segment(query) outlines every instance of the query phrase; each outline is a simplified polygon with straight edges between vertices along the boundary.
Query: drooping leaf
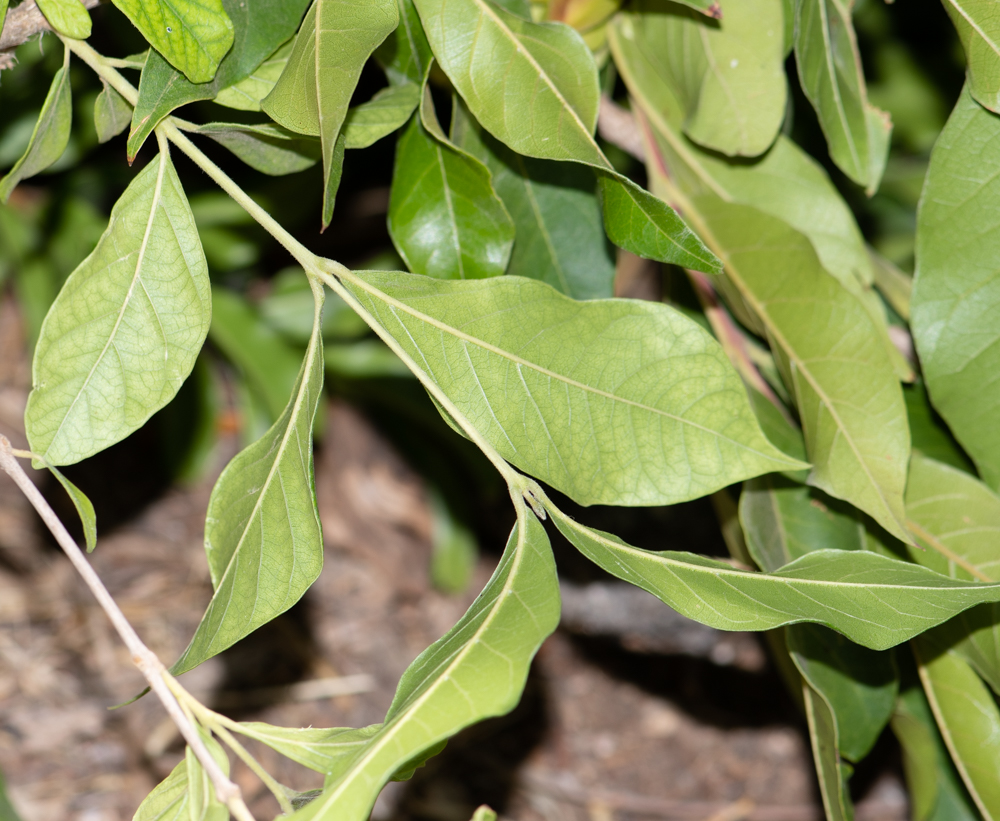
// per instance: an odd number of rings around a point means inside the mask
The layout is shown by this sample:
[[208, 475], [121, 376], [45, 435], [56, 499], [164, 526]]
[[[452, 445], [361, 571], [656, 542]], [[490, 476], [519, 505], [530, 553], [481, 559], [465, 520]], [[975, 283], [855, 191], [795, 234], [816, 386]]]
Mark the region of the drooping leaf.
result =
[[559, 615], [559, 591], [554, 561], [545, 531], [533, 514], [522, 506], [515, 529], [493, 577], [461, 620], [448, 633], [423, 652], [404, 673], [383, 726], [343, 771], [327, 779], [322, 795], [298, 813], [297, 821], [365, 821], [382, 786], [416, 755], [440, 743], [460, 729], [489, 716], [505, 714], [515, 706], [524, 687], [530, 662], [542, 642], [557, 626]]
[[[706, 271], [718, 270], [718, 261], [669, 206], [614, 171], [593, 138], [599, 102], [599, 91], [596, 64], [586, 44], [575, 31], [561, 23], [533, 23], [485, 0], [414, 0], [428, 39], [439, 63], [477, 121], [494, 136], [517, 153], [535, 158], [581, 162], [598, 170], [606, 230], [612, 242], [640, 256]], [[529, 96], [520, 92], [526, 87], [534, 90]]]
[[94, 114], [95, 126], [99, 143], [104, 143], [123, 132], [129, 126], [132, 115], [132, 108], [124, 98], [113, 88], [104, 82], [103, 88], [95, 100]]
[[584, 504], [653, 505], [695, 498], [749, 476], [802, 465], [774, 448], [761, 434], [739, 379], [718, 343], [698, 325], [666, 305], [628, 300], [574, 301], [536, 280], [505, 276], [474, 282], [450, 282], [398, 273], [366, 272], [343, 278], [344, 285], [507, 460]]
[[205, 547], [215, 594], [189, 645], [172, 669], [175, 675], [190, 669], [238, 641], [297, 602], [316, 578], [322, 566], [323, 543], [314, 490], [312, 431], [323, 385], [323, 355], [321, 335], [321, 304], [317, 304], [313, 332], [297, 382], [283, 414], [262, 438], [236, 456], [225, 469], [213, 489], [206, 516]]
[[962, 779], [976, 805], [986, 819], [1000, 818], [1000, 781], [995, 777], [1000, 768], [1000, 749], [994, 740], [1000, 733], [1000, 711], [989, 690], [971, 667], [955, 653], [936, 645], [930, 637], [920, 637], [914, 643], [922, 683], [939, 729]]
[[628, 44], [626, 51], [636, 41], [657, 44], [657, 48], [644, 50], [651, 71], [675, 90], [682, 113], [683, 133], [699, 144], [730, 156], [759, 156], [774, 142], [785, 116], [787, 88], [783, 67], [783, 10], [781, 0], [745, 0], [724, 8], [720, 23], [666, 0], [643, 0], [618, 17], [614, 29]]
[[547, 506], [557, 527], [579, 551], [613, 575], [648, 591], [682, 614], [719, 629], [759, 631], [801, 622], [819, 623], [839, 631], [853, 641], [871, 649], [884, 650], [910, 638], [981, 602], [1000, 600], [1000, 585], [951, 579], [913, 564], [864, 551], [819, 550], [810, 553], [771, 573], [752, 572], [696, 554], [669, 551], [651, 552], [630, 546], [613, 535], [584, 527], [553, 507]]
[[813, 469], [809, 483], [866, 511], [891, 533], [904, 540], [909, 538], [904, 526], [903, 495], [910, 447], [903, 398], [893, 367], [867, 312], [836, 280], [826, 274], [808, 240], [781, 221], [750, 207], [725, 203], [711, 195], [696, 198], [693, 204], [726, 261], [726, 276], [763, 325], [785, 369], [784, 377], [794, 389]]
[[802, 89], [816, 111], [833, 160], [845, 174], [872, 194], [877, 189], [885, 167], [892, 125], [889, 116], [869, 103], [849, 4], [839, 0], [796, 0], [795, 23], [795, 55]]
[[948, 0], [943, 4], [955, 27], [966, 53], [971, 94], [980, 104], [993, 111], [1000, 112], [1000, 19], [996, 16], [994, 6], [987, 0]]
[[381, 728], [381, 723], [357, 729], [349, 728], [289, 728], [258, 722], [243, 722], [238, 726], [241, 733], [268, 746], [294, 761], [312, 770], [326, 774], [341, 771]]
[[315, 139], [306, 138], [273, 124], [252, 125], [235, 123], [211, 123], [197, 127], [196, 133], [206, 135], [227, 148], [249, 166], [262, 173], [275, 176], [296, 173], [312, 166], [319, 160], [319, 144]]
[[37, 0], [38, 7], [54, 30], [67, 37], [75, 39], [86, 39], [90, 37], [92, 26], [91, 19], [88, 11], [80, 0]]
[[330, 180], [341, 172], [336, 161], [336, 147], [347, 112], [349, 103], [365, 63], [374, 50], [399, 24], [399, 15], [396, 0], [314, 0], [299, 30], [286, 66], [274, 89], [262, 102], [262, 109], [276, 121], [290, 130], [321, 137], [326, 191], [324, 198], [322, 225], [326, 228], [332, 216], [334, 201], [330, 194]]
[[422, 82], [433, 56], [417, 12], [413, 4], [413, 0], [398, 0], [400, 24], [375, 52], [374, 56], [383, 68], [391, 84], [398, 85], [413, 83], [418, 85]]
[[814, 762], [818, 777], [821, 797], [827, 821], [853, 821], [854, 815], [848, 785], [853, 768], [839, 755], [839, 741], [838, 726], [833, 708], [823, 694], [813, 687], [807, 680], [802, 680], [803, 698]]
[[344, 123], [345, 149], [358, 149], [365, 148], [400, 128], [407, 122], [421, 100], [420, 85], [416, 83], [407, 83], [388, 87], [379, 92], [369, 101], [349, 109]]
[[411, 271], [441, 279], [478, 279], [502, 275], [506, 269], [514, 241], [514, 225], [492, 186], [490, 172], [480, 161], [458, 149], [445, 137], [435, 117], [429, 89], [425, 87], [421, 110], [414, 118], [398, 142], [389, 207], [388, 227], [395, 246]]
[[540, 279], [575, 299], [612, 297], [615, 268], [613, 249], [604, 234], [595, 178], [591, 170], [579, 165], [524, 157], [512, 151], [478, 126], [459, 99], [455, 101], [456, 110], [453, 114], [452, 137], [460, 147], [477, 157], [490, 169], [495, 189], [516, 225], [516, 239], [507, 272], [512, 275]]
[[125, 438], [171, 400], [194, 365], [212, 319], [207, 265], [190, 207], [168, 154], [160, 154], [137, 175], [112, 209], [110, 223], [94, 250], [69, 277], [43, 323], [33, 362], [33, 385], [24, 419], [31, 448], [55, 466], [77, 462]]
[[6, 203], [18, 183], [46, 169], [61, 157], [69, 141], [72, 117], [72, 104], [69, 71], [69, 49], [65, 48], [63, 65], [56, 73], [51, 84], [29, 142], [27, 149], [8, 174], [0, 180], [0, 203]]
[[166, 116], [179, 107], [195, 101], [216, 98], [221, 92], [250, 78], [277, 48], [294, 34], [303, 15], [308, 0], [285, 0], [277, 3], [266, 0], [221, 0], [224, 12], [232, 22], [232, 48], [225, 56], [214, 75], [201, 80], [186, 77], [171, 64], [171, 60], [151, 50], [145, 62], [139, 84], [139, 95], [133, 116], [127, 148], [129, 158], [134, 157], [156, 125]]
[[995, 221], [996, 205], [1000, 200], [1000, 146], [993, 138], [1000, 124], [1000, 118], [975, 103], [966, 87], [932, 153], [918, 215], [915, 277], [912, 298], [912, 331], [932, 403], [973, 460], [985, 482], [994, 488], [1000, 487], [1000, 427], [994, 423], [1000, 408], [1000, 383], [994, 378], [1000, 367], [1000, 331], [994, 318], [1000, 301], [1000, 280], [997, 276], [1000, 245]]
[[214, 103], [238, 110], [261, 111], [261, 102], [273, 89], [286, 65], [292, 48], [293, 42], [286, 42], [281, 46], [244, 79], [221, 90], [213, 99]]
[[92, 552], [96, 546], [97, 530], [95, 509], [89, 498], [75, 485], [66, 478], [64, 474], [53, 465], [43, 462], [45, 466], [55, 477], [63, 487], [73, 504], [81, 520], [87, 552]]
[[[137, 809], [133, 821], [225, 821], [230, 816], [224, 805], [219, 802], [207, 775], [189, 747], [185, 749], [185, 757], [171, 772], [167, 778], [155, 787]], [[212, 756], [225, 773], [229, 774], [229, 761], [224, 751], [216, 741], [203, 731], [199, 730], [201, 737]]]
[[181, 72], [193, 83], [206, 83], [212, 80], [223, 58], [234, 44], [234, 25], [222, 0], [112, 0], [115, 4], [140, 31], [145, 38], [162, 57]]

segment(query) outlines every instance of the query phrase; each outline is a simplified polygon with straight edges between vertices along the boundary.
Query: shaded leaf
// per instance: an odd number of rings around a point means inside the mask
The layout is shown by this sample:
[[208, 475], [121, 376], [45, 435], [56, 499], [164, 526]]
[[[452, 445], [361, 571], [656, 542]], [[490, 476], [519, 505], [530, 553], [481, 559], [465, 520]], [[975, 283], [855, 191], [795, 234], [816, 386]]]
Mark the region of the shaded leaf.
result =
[[974, 473], [975, 469], [944, 423], [933, 409], [922, 380], [918, 380], [912, 385], [904, 388], [904, 393], [913, 451], [969, 473]]
[[208, 271], [194, 219], [169, 155], [161, 153], [136, 176], [113, 208], [107, 228], [93, 252], [70, 275], [44, 321], [33, 361], [33, 387], [24, 416], [31, 449], [55, 465], [75, 463], [125, 438], [171, 400], [191, 370], [207, 333], [211, 317]]
[[163, 58], [181, 72], [193, 83], [206, 83], [212, 80], [222, 59], [234, 44], [233, 23], [222, 0], [112, 0], [115, 4], [141, 32], [143, 36]]
[[273, 124], [252, 125], [233, 123], [211, 123], [198, 127], [194, 132], [208, 136], [228, 149], [250, 167], [265, 174], [277, 176], [299, 172], [314, 165], [319, 160], [319, 146], [317, 141], [303, 137]]
[[238, 110], [261, 111], [261, 101], [270, 93], [286, 66], [293, 44], [287, 41], [246, 77], [238, 82], [221, 90], [213, 99], [215, 103]]
[[327, 774], [341, 771], [381, 728], [381, 723], [357, 729], [349, 728], [288, 728], [257, 722], [243, 722], [238, 726], [241, 733], [268, 746], [294, 761], [315, 771]]
[[337, 141], [348, 110], [349, 103], [365, 63], [374, 50], [398, 25], [399, 19], [396, 0], [314, 0], [301, 25], [286, 66], [274, 89], [262, 102], [262, 109], [276, 121], [290, 130], [321, 137], [325, 185], [322, 224], [326, 228], [332, 216], [334, 202], [330, 186], [334, 177], [339, 181], [340, 168], [337, 159]]
[[104, 143], [123, 132], [129, 126], [132, 115], [132, 108], [126, 100], [113, 88], [106, 83], [102, 81], [103, 88], [96, 98], [94, 112], [95, 127], [99, 143]]
[[[3, 775], [0, 772], [0, 821], [21, 821], [21, 816], [17, 813], [10, 800]], [[2, 29], [5, 9], [5, 1], [0, 3], [0, 29]]]
[[538, 281], [508, 276], [472, 282], [449, 282], [399, 273], [367, 272], [342, 279], [345, 286], [507, 460], [584, 504], [655, 505], [698, 497], [745, 477], [802, 464], [777, 451], [761, 434], [740, 381], [718, 343], [698, 325], [666, 305], [628, 300], [574, 301]]
[[418, 85], [422, 82], [433, 56], [417, 12], [413, 4], [413, 0], [397, 0], [400, 22], [398, 26], [374, 53], [376, 59], [384, 69], [390, 82], [395, 85], [413, 83]]
[[55, 477], [63, 487], [73, 504], [81, 520], [87, 552], [92, 552], [96, 546], [97, 533], [96, 516], [93, 505], [87, 496], [75, 485], [66, 478], [62, 472], [52, 465], [43, 461], [43, 464]]
[[320, 327], [321, 303], [318, 299], [314, 319], [314, 329], [296, 385], [282, 415], [262, 438], [236, 456], [225, 469], [213, 489], [206, 516], [205, 547], [215, 594], [187, 649], [171, 670], [177, 676], [235, 643], [297, 602], [321, 572], [324, 544], [315, 500], [312, 443], [312, 431], [323, 385], [323, 354]]
[[992, 3], [987, 0], [948, 0], [943, 4], [955, 27], [966, 53], [971, 94], [980, 104], [993, 111], [1000, 111], [1000, 23]]
[[752, 572], [696, 554], [669, 551], [651, 552], [630, 546], [613, 535], [584, 527], [553, 507], [547, 506], [559, 530], [586, 556], [613, 575], [650, 592], [683, 615], [719, 629], [759, 631], [801, 622], [825, 624], [870, 649], [883, 650], [908, 639], [981, 602], [1000, 600], [1000, 585], [954, 580], [919, 566], [865, 551], [818, 550], [810, 553], [770, 574]]
[[877, 189], [885, 167], [892, 125], [889, 116], [869, 103], [849, 4], [839, 0], [796, 0], [795, 25], [795, 55], [802, 89], [817, 113], [832, 159], [845, 174], [872, 194]]
[[975, 463], [985, 482], [994, 488], [1000, 487], [1000, 427], [994, 423], [1000, 408], [1000, 383], [995, 378], [1000, 368], [1000, 329], [995, 320], [1000, 301], [1000, 240], [995, 219], [1000, 200], [1000, 145], [994, 139], [1000, 120], [975, 102], [966, 87], [932, 153], [918, 215], [915, 275], [912, 298], [912, 331], [932, 403]]
[[421, 99], [420, 86], [414, 82], [389, 87], [380, 91], [369, 101], [349, 109], [344, 123], [345, 149], [359, 149], [367, 147], [403, 126], [413, 113]]
[[490, 716], [506, 714], [517, 704], [525, 683], [530, 662], [544, 639], [556, 628], [559, 616], [559, 590], [554, 561], [544, 527], [522, 503], [516, 525], [499, 564], [489, 583], [460, 621], [448, 633], [419, 655], [403, 675], [384, 724], [344, 771], [328, 778], [322, 795], [296, 814], [301, 821], [328, 820], [365, 821], [382, 786], [404, 765], [412, 764], [413, 758], [467, 726]]
[[813, 687], [804, 679], [802, 683], [803, 698], [814, 762], [818, 777], [821, 797], [827, 821], [853, 821], [854, 815], [848, 785], [853, 768], [840, 757], [838, 727], [833, 709], [823, 694]]
[[60, 158], [68, 145], [71, 130], [72, 106], [69, 71], [69, 49], [65, 48], [63, 65], [56, 73], [46, 96], [26, 150], [7, 175], [0, 179], [0, 203], [6, 203], [18, 183], [46, 169]]
[[91, 19], [88, 11], [80, 0], [37, 0], [38, 7], [54, 30], [60, 34], [75, 39], [85, 39], [90, 36], [92, 27]]

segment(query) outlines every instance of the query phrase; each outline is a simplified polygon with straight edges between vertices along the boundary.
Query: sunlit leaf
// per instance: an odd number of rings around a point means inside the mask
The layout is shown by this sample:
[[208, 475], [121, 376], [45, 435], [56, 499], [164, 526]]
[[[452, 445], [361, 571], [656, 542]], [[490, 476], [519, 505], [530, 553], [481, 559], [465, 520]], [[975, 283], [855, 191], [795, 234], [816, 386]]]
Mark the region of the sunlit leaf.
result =
[[261, 101], [271, 92], [281, 75], [288, 61], [293, 43], [287, 41], [246, 77], [238, 82], [219, 91], [213, 101], [218, 104], [239, 110], [261, 111]]
[[341, 771], [381, 728], [381, 723], [357, 729], [349, 728], [292, 728], [276, 726], [259, 722], [244, 722], [239, 725], [239, 732], [263, 743], [294, 761], [312, 770], [326, 774]]
[[93, 505], [88, 497], [75, 485], [66, 478], [64, 474], [51, 464], [45, 464], [46, 468], [55, 476], [66, 492], [74, 506], [80, 518], [83, 529], [87, 552], [92, 552], [96, 546], [97, 533], [96, 516]]
[[207, 266], [189, 204], [168, 154], [160, 154], [135, 177], [113, 208], [108, 226], [95, 249], [67, 279], [43, 324], [33, 363], [33, 386], [24, 418], [32, 449], [57, 466], [77, 462], [125, 438], [171, 400], [191, 370], [208, 331], [211, 309]]
[[[227, 808], [218, 801], [207, 775], [191, 750], [187, 747], [184, 759], [174, 768], [168, 777], [153, 789], [136, 811], [133, 821], [226, 821], [229, 816]], [[210, 753], [225, 774], [229, 774], [229, 760], [221, 746], [203, 731], [199, 731], [202, 739]]]
[[955, 27], [964, 47], [968, 63], [968, 74], [971, 94], [982, 105], [994, 111], [1000, 111], [1000, 22], [993, 3], [988, 0], [948, 0], [943, 4]]
[[88, 11], [80, 0], [37, 0], [37, 5], [53, 29], [64, 36], [76, 39], [85, 39], [90, 37], [92, 26], [91, 19]]

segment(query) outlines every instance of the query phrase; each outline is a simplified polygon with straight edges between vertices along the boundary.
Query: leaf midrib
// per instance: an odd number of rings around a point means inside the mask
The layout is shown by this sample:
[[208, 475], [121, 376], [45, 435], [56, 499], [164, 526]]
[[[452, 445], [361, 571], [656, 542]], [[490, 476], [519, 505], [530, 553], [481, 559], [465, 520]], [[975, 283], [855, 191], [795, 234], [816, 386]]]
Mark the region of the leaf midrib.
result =
[[837, 73], [833, 60], [833, 46], [830, 31], [826, 0], [817, 0], [820, 11], [824, 49], [823, 62], [827, 69], [835, 105], [853, 160], [860, 173], [864, 171], [861, 165], [861, 159], [856, 147], [853, 135], [849, 127], [845, 108], [841, 96]]

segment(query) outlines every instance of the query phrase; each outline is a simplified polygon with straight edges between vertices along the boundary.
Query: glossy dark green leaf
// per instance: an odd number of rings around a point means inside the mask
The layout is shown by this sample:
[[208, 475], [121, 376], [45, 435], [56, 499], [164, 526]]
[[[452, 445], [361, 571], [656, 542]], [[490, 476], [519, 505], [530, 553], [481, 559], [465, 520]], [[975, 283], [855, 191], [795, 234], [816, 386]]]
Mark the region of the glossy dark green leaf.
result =
[[389, 207], [388, 227], [395, 246], [411, 271], [441, 279], [478, 279], [503, 275], [506, 269], [514, 241], [514, 224], [492, 186], [490, 172], [480, 161], [458, 149], [445, 138], [435, 118], [429, 89], [425, 89], [425, 96], [419, 115], [414, 117], [398, 142]]
[[99, 142], [104, 143], [123, 132], [129, 126], [132, 116], [132, 108], [124, 98], [112, 87], [104, 83], [101, 91], [95, 101], [94, 114], [95, 127]]
[[398, 0], [400, 24], [375, 52], [374, 56], [383, 67], [390, 82], [395, 85], [410, 83], [421, 84], [433, 56], [417, 12], [413, 4], [413, 0]]
[[444, 281], [398, 273], [366, 272], [343, 279], [349, 290], [505, 459], [584, 504], [654, 505], [698, 497], [749, 476], [803, 465], [776, 450], [761, 434], [740, 381], [718, 343], [698, 325], [666, 305], [628, 300], [574, 301], [536, 280], [505, 276], [472, 282]]
[[64, 51], [64, 65], [56, 72], [47, 94], [26, 150], [8, 174], [0, 180], [0, 203], [6, 203], [18, 183], [46, 169], [60, 158], [68, 145], [71, 130], [72, 106], [69, 71], [69, 48]]
[[265, 174], [277, 176], [299, 172], [312, 166], [320, 159], [319, 144], [316, 140], [304, 137], [274, 124], [249, 125], [236, 123], [211, 123], [198, 127], [195, 132], [208, 136], [228, 149], [250, 167]]
[[784, 13], [781, 0], [744, 0], [724, 8], [719, 22], [665, 0], [646, 0], [632, 5], [616, 22], [616, 29], [628, 45], [638, 39], [659, 45], [648, 53], [653, 71], [675, 89], [683, 114], [683, 132], [698, 144], [731, 156], [759, 156], [774, 142], [785, 116], [787, 85], [783, 68]]
[[279, 3], [262, 0], [221, 0], [225, 12], [233, 23], [233, 45], [219, 65], [217, 73], [202, 80], [192, 80], [176, 69], [168, 60], [153, 50], [148, 56], [140, 79], [138, 100], [134, 111], [127, 149], [130, 158], [134, 156], [158, 123], [175, 109], [191, 102], [215, 98], [223, 91], [249, 78], [275, 50], [295, 33], [306, 6], [307, 0], [283, 0]]
[[90, 36], [92, 27], [91, 20], [89, 13], [80, 0], [36, 0], [38, 7], [54, 30], [67, 37], [75, 39], [85, 39]]
[[223, 58], [234, 44], [234, 26], [223, 0], [113, 0], [114, 4], [128, 17], [154, 49], [193, 83], [206, 83], [212, 80]]
[[396, 0], [314, 0], [297, 35], [287, 64], [276, 86], [262, 103], [263, 110], [277, 122], [290, 130], [321, 137], [326, 188], [323, 207], [322, 226], [326, 227], [332, 217], [334, 202], [331, 192], [333, 177], [339, 182], [340, 166], [337, 162], [338, 142], [351, 98], [365, 63], [374, 50], [399, 24], [399, 15]]
[[519, 702], [531, 660], [545, 638], [558, 626], [560, 603], [555, 565], [545, 530], [531, 512], [522, 508], [501, 561], [486, 587], [456, 626], [419, 656], [403, 675], [383, 726], [342, 772], [328, 778], [321, 796], [297, 813], [297, 821], [365, 821], [382, 786], [405, 765], [462, 728], [489, 716], [506, 714]]
[[996, 209], [1000, 202], [1000, 145], [993, 139], [1000, 126], [1000, 118], [975, 103], [966, 87], [932, 153], [918, 215], [917, 238], [917, 267], [912, 296], [912, 331], [932, 403], [975, 463], [983, 479], [994, 488], [1000, 487], [1000, 426], [994, 423], [1000, 410], [1000, 383], [994, 378], [1000, 368], [1000, 329], [995, 320], [1000, 301], [1000, 235], [996, 230]]
[[78, 487], [68, 480], [62, 472], [52, 465], [42, 461], [47, 469], [55, 476], [66, 492], [74, 506], [80, 518], [83, 529], [87, 553], [92, 552], [96, 546], [97, 533], [96, 516], [93, 505], [90, 500]]
[[845, 174], [872, 194], [877, 189], [885, 167], [892, 125], [889, 115], [869, 104], [861, 61], [851, 17], [851, 6], [843, 0], [796, 0], [795, 55], [802, 89], [816, 111], [827, 142], [831, 158]]
[[460, 101], [456, 100], [456, 112], [453, 116], [452, 136], [458, 145], [480, 159], [490, 170], [494, 187], [516, 225], [516, 238], [507, 273], [542, 280], [575, 299], [612, 297], [615, 266], [614, 252], [604, 235], [601, 210], [593, 171], [579, 165], [529, 158], [515, 153], [482, 129]]
[[993, 111], [1000, 111], [1000, 20], [992, 3], [987, 0], [947, 0], [943, 4], [957, 30], [966, 53], [971, 94], [980, 104]]
[[24, 420], [32, 449], [57, 466], [77, 462], [125, 438], [171, 400], [191, 370], [209, 329], [211, 308], [207, 266], [190, 206], [169, 156], [161, 153], [136, 176], [112, 210], [109, 225], [94, 250], [68, 278], [43, 324], [33, 363], [33, 386]]
[[366, 148], [404, 125], [417, 107], [421, 98], [420, 85], [416, 83], [407, 83], [388, 87], [379, 92], [369, 101], [349, 109], [344, 124], [345, 148], [350, 149]]
[[984, 601], [1000, 600], [1000, 585], [957, 581], [913, 564], [864, 551], [819, 550], [802, 557], [772, 573], [759, 573], [737, 568], [725, 562], [690, 553], [669, 551], [651, 552], [630, 546], [611, 534], [584, 527], [547, 504], [556, 526], [584, 555], [615, 576], [645, 589], [685, 616], [719, 629], [760, 631], [802, 622], [820, 623], [841, 632], [856, 643], [875, 650], [885, 650], [943, 622], [955, 614]]
[[316, 307], [314, 330], [296, 383], [284, 412], [262, 438], [236, 456], [225, 469], [213, 489], [206, 516], [205, 547], [215, 593], [187, 649], [171, 669], [176, 674], [189, 670], [238, 641], [295, 604], [316, 579], [323, 564], [323, 538], [315, 500], [312, 443], [313, 424], [322, 393], [323, 375], [323, 353], [320, 326], [321, 304]]

